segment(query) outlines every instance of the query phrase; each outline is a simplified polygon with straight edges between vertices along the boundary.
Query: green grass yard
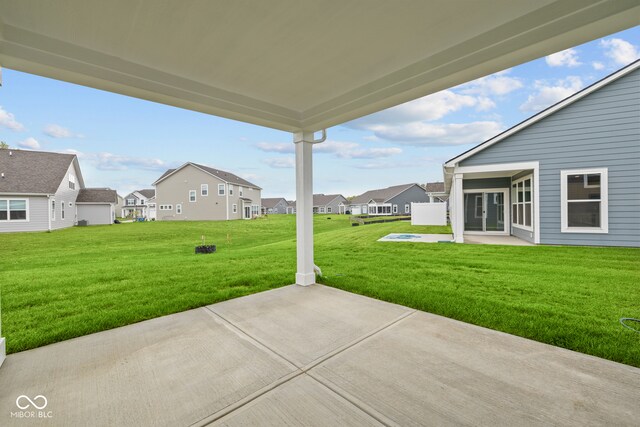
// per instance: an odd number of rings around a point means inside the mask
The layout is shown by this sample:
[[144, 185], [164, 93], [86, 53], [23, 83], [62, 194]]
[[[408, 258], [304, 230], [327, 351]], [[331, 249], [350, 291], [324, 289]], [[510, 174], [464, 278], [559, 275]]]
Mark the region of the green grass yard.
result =
[[[2, 330], [11, 353], [70, 338], [290, 284], [295, 270], [295, 216], [273, 215], [264, 220], [223, 222], [139, 223], [69, 229], [50, 233], [12, 234], [0, 235], [0, 281], [2, 296]], [[319, 281], [334, 287], [388, 301], [640, 367], [640, 335], [626, 329], [617, 322], [620, 317], [640, 317], [640, 250], [627, 248], [521, 247], [410, 243], [376, 241], [387, 233], [424, 233], [449, 231], [441, 227], [413, 227], [404, 221], [351, 227], [347, 216], [315, 216], [316, 261], [325, 275]], [[208, 244], [217, 244], [218, 252], [212, 255], [194, 255], [193, 250], [204, 233]]]

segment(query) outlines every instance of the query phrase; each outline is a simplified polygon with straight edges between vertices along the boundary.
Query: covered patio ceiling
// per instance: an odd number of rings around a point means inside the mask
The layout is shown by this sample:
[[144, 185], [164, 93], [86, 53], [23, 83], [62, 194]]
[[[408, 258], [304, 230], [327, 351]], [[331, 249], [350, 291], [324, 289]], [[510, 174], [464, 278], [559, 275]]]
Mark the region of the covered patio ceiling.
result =
[[272, 0], [268, 1], [46, 0], [0, 0], [0, 65], [17, 70], [291, 132], [323, 129], [636, 25], [640, 12], [638, 0], [406, 0], [399, 2], [384, 0]]

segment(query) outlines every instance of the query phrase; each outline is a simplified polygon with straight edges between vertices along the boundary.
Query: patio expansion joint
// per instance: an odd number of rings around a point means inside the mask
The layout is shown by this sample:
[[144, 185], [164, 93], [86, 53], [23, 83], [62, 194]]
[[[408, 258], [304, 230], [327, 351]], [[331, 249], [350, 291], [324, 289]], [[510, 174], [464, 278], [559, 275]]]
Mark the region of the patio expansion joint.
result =
[[192, 424], [192, 426], [203, 426], [210, 425], [228, 416], [253, 401], [301, 375], [306, 375], [372, 418], [384, 425], [389, 426], [398, 425], [368, 405], [329, 382], [312, 374], [310, 370], [396, 324], [417, 312], [417, 310], [409, 310], [391, 321], [340, 347], [322, 356], [308, 364], [300, 367], [293, 362], [258, 339], [234, 324], [223, 316], [207, 307], [203, 307], [208, 314], [222, 322], [240, 336], [243, 336], [256, 346], [282, 359], [292, 366], [295, 370], [240, 400]]

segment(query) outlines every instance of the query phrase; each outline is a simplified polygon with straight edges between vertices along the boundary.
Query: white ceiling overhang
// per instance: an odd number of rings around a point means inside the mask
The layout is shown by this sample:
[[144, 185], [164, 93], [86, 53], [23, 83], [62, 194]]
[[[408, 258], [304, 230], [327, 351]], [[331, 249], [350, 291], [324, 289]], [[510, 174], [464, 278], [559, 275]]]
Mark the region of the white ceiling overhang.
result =
[[0, 0], [0, 66], [188, 109], [288, 131], [323, 129], [639, 24], [640, 9], [639, 0], [322, 0], [202, 1], [180, 0]]

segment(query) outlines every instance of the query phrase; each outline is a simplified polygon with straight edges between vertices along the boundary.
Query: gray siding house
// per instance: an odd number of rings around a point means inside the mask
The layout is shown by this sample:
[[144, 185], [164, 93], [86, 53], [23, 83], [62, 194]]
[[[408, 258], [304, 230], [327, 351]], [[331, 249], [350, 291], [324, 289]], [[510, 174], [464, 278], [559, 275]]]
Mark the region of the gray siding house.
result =
[[455, 240], [463, 243], [465, 234], [485, 234], [512, 235], [533, 243], [567, 245], [622, 246], [640, 247], [640, 62], [637, 61], [476, 147], [448, 161], [444, 166], [446, 188], [450, 195], [450, 210]]
[[380, 189], [367, 191], [351, 200], [350, 208], [353, 215], [369, 215], [373, 216], [384, 215], [409, 215], [411, 212], [411, 203], [429, 203], [429, 197], [424, 188], [414, 182], [410, 184], [399, 185]]
[[112, 224], [116, 218], [116, 206], [118, 202], [118, 196], [115, 190], [107, 188], [84, 188], [79, 191], [78, 196], [76, 200], [77, 214], [78, 221], [86, 221], [88, 225], [101, 225]]
[[75, 203], [80, 189], [84, 188], [84, 183], [76, 155], [49, 152], [29, 151], [9, 149], [0, 149], [0, 232], [49, 231], [70, 227], [76, 224], [77, 216]]
[[313, 213], [326, 214], [324, 213], [342, 214], [346, 213], [349, 202], [347, 199], [340, 194], [327, 195], [323, 194], [313, 194]]
[[157, 219], [165, 221], [186, 220], [217, 220], [250, 219], [260, 215], [261, 205], [261, 188], [250, 182], [232, 173], [194, 163], [188, 162], [176, 169], [171, 169], [166, 172], [154, 183], [155, 189], [155, 202], [157, 206]]
[[261, 209], [262, 214], [286, 214], [287, 212], [288, 202], [283, 198], [262, 198], [261, 201], [262, 206]]
[[143, 189], [134, 191], [125, 196], [121, 212], [121, 217], [126, 217], [143, 218], [151, 220], [156, 218], [155, 189]]

